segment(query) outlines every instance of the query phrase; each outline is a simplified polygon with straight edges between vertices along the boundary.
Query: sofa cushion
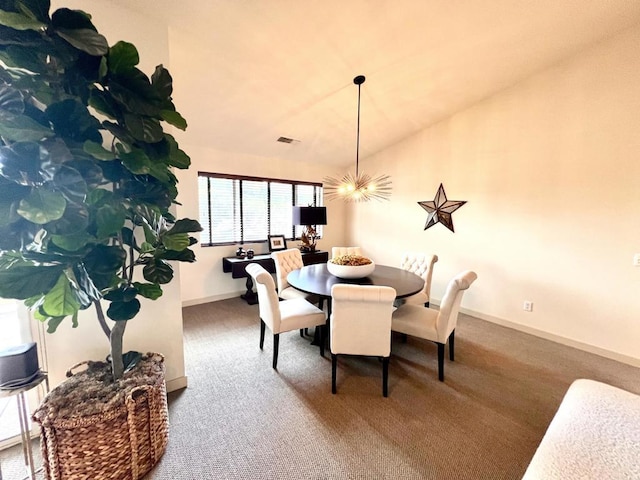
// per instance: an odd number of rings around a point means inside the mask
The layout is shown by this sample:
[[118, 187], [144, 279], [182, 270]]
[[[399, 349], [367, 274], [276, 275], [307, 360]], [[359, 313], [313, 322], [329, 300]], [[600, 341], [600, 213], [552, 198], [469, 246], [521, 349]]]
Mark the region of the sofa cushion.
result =
[[584, 379], [578, 379], [570, 386], [557, 412], [551, 422], [522, 480], [546, 479], [560, 479], [564, 480], [577, 479], [640, 479], [640, 396], [600, 382]]

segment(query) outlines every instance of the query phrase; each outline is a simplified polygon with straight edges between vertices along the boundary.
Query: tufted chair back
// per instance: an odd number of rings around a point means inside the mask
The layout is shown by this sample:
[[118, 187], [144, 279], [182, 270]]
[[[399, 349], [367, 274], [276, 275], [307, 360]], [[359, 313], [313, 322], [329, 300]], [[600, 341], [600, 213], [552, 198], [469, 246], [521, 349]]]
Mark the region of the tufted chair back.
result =
[[362, 255], [360, 247], [332, 247], [332, 258], [333, 258], [344, 255]]
[[281, 296], [283, 291], [290, 286], [287, 280], [287, 276], [291, 271], [302, 268], [304, 265], [301, 253], [298, 249], [294, 248], [280, 251], [272, 252], [271, 256], [275, 264], [278, 294]]
[[422, 291], [409, 297], [405, 298], [403, 303], [416, 304], [423, 304], [428, 307], [430, 302], [430, 294], [434, 264], [438, 261], [438, 256], [433, 254], [428, 254], [416, 252], [407, 252], [403, 254], [401, 262], [401, 268], [416, 274], [423, 278], [425, 283]]
[[477, 278], [477, 274], [472, 271], [465, 271], [460, 273], [450, 280], [440, 305], [436, 323], [437, 338], [435, 341], [441, 343], [446, 343], [448, 336], [456, 329], [459, 310], [464, 293]]
[[259, 313], [261, 318], [273, 333], [280, 333], [280, 316], [279, 301], [273, 277], [260, 265], [256, 263], [250, 263], [246, 268], [246, 272], [253, 278], [259, 298]]
[[332, 287], [332, 313], [330, 321], [330, 343], [332, 353], [389, 357], [390, 351], [391, 319], [396, 291], [391, 287], [345, 284], [337, 284]]

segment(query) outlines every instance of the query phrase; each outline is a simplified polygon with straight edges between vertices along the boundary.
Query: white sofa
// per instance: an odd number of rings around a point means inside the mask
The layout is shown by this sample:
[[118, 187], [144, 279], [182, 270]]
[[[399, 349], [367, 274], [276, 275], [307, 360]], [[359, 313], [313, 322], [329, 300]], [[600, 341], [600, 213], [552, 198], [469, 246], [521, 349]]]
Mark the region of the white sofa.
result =
[[562, 401], [526, 471], [523, 480], [622, 479], [640, 479], [640, 396], [600, 382], [584, 379], [580, 379], [573, 382]]

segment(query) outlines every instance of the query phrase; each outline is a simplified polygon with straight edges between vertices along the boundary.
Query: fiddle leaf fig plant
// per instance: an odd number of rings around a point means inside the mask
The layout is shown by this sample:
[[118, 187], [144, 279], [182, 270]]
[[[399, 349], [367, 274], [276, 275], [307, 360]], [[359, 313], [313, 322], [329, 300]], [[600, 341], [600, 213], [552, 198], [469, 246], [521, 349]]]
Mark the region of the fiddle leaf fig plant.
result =
[[188, 169], [191, 160], [165, 128], [166, 124], [184, 130], [187, 124], [172, 102], [172, 76], [161, 64], [149, 77], [138, 68], [139, 56], [135, 46], [122, 40], [111, 46], [93, 25], [90, 14], [61, 7], [50, 15], [50, 0], [0, 0], [0, 297], [23, 300], [52, 333], [65, 319], [77, 327], [79, 311], [92, 307], [105, 334], [109, 337], [114, 378], [118, 380], [139, 355], [121, 352], [126, 323], [141, 311], [140, 297], [155, 300], [162, 296], [162, 286], [174, 279], [173, 261], [195, 262], [195, 254], [190, 248], [197, 240], [190, 234], [202, 230], [197, 220], [175, 218], [170, 210], [177, 197], [177, 180], [172, 169]]

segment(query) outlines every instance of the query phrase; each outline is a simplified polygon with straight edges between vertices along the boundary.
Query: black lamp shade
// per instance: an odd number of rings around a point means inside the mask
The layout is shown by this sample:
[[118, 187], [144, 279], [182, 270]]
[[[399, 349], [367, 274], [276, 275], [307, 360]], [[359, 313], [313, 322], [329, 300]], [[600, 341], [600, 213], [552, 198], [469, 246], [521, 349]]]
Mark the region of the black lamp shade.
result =
[[326, 207], [297, 207], [293, 206], [293, 225], [326, 225], [327, 223]]

